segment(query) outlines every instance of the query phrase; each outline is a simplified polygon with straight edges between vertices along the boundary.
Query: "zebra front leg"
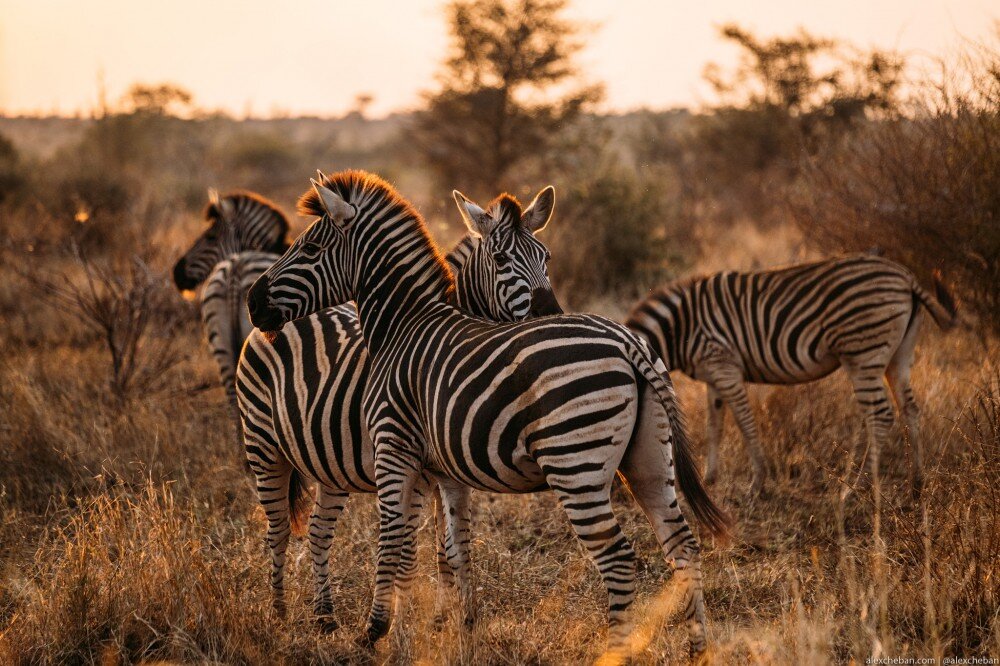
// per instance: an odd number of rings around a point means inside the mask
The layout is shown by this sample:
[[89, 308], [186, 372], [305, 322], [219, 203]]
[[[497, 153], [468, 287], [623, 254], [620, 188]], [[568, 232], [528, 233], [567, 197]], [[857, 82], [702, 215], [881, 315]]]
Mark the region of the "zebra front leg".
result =
[[277, 615], [281, 618], [286, 617], [286, 606], [284, 590], [284, 580], [286, 551], [291, 531], [291, 521], [289, 501], [289, 482], [291, 474], [291, 465], [282, 457], [266, 465], [260, 460], [251, 458], [251, 467], [255, 473], [258, 498], [265, 512], [268, 524], [266, 539], [271, 558], [270, 577], [272, 592], [272, 605]]
[[438, 579], [434, 615], [435, 625], [439, 626], [443, 623], [444, 615], [456, 586], [455, 573], [449, 562], [447, 553], [448, 545], [446, 518], [443, 499], [440, 486], [436, 484], [434, 488], [434, 516], [436, 551]]
[[750, 458], [752, 473], [751, 492], [756, 493], [763, 493], [768, 473], [768, 462], [762, 448], [759, 432], [748, 397], [742, 371], [737, 365], [727, 362], [715, 362], [707, 366], [708, 383], [729, 407], [741, 431], [746, 450]]
[[[443, 545], [448, 568], [454, 574], [453, 584], [459, 595], [459, 608], [464, 626], [468, 628], [474, 624], [476, 616], [476, 609], [471, 578], [471, 498], [469, 488], [458, 482], [448, 479], [440, 479], [439, 484], [444, 516], [445, 530]], [[439, 594], [447, 594], [448, 590], [439, 589]], [[439, 597], [439, 603], [445, 601]]]
[[370, 645], [386, 634], [391, 624], [396, 579], [401, 562], [402, 553], [409, 530], [413, 491], [421, 476], [421, 462], [415, 452], [415, 447], [408, 447], [403, 443], [396, 440], [382, 439], [375, 447], [375, 471], [380, 520], [375, 585], [372, 604], [362, 641]]
[[315, 584], [313, 605], [317, 621], [321, 629], [326, 632], [336, 630], [337, 624], [333, 616], [333, 606], [329, 576], [329, 561], [332, 542], [336, 523], [348, 499], [348, 494], [319, 486], [313, 511], [310, 517], [308, 532]]
[[718, 459], [720, 443], [722, 438], [724, 425], [724, 402], [715, 389], [708, 383], [706, 392], [707, 400], [706, 412], [707, 416], [706, 443], [706, 464], [705, 483], [714, 483], [717, 479], [719, 464]]
[[410, 515], [401, 552], [399, 568], [395, 584], [394, 613], [398, 616], [408, 608], [413, 581], [416, 577], [417, 565], [417, 544], [416, 535], [422, 515], [423, 506], [431, 488], [431, 481], [427, 475], [422, 475], [420, 479], [416, 484], [412, 493]]

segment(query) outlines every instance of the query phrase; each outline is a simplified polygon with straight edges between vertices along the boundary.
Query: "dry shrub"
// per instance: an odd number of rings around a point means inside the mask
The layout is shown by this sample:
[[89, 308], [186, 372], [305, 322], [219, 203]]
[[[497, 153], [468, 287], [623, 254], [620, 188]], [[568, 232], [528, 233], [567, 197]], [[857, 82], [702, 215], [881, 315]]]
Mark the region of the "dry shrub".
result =
[[825, 252], [863, 251], [876, 245], [917, 272], [926, 282], [933, 269], [942, 269], [947, 282], [956, 282], [967, 308], [981, 315], [994, 332], [1000, 329], [1000, 214], [1000, 51], [984, 51], [947, 75], [935, 89], [911, 103], [911, 114], [896, 119], [868, 123], [806, 164], [802, 181], [791, 195], [792, 211], [808, 239]]
[[241, 561], [233, 562], [207, 542], [194, 516], [178, 508], [168, 488], [151, 486], [137, 497], [99, 496], [62, 528], [54, 530], [42, 540], [35, 557], [35, 569], [18, 593], [18, 608], [0, 641], [0, 660], [7, 664], [50, 663], [129, 663], [158, 659], [236, 663], [264, 663], [273, 650], [275, 630], [266, 623], [266, 610], [247, 593], [249, 583]]
[[146, 394], [167, 387], [167, 372], [182, 360], [183, 355], [178, 346], [177, 332], [190, 319], [187, 312], [177, 306], [177, 300], [164, 277], [153, 272], [140, 257], [134, 256], [124, 265], [95, 262], [75, 247], [71, 260], [78, 275], [60, 272], [54, 276], [40, 273], [24, 268], [20, 269], [22, 277], [34, 283], [37, 292], [59, 310], [74, 315], [103, 340], [110, 361], [109, 384], [113, 396], [121, 400], [139, 394]]

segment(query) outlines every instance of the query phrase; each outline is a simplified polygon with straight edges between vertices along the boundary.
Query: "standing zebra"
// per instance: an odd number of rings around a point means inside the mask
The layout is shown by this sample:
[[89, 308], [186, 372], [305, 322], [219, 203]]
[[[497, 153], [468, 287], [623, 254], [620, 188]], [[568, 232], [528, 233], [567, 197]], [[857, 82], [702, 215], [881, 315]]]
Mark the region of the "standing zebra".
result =
[[[309, 505], [294, 494], [303, 489], [299, 476], [313, 480], [318, 488], [308, 530], [315, 580], [314, 609], [324, 629], [335, 628], [329, 576], [329, 552], [336, 522], [351, 493], [375, 493], [374, 451], [362, 414], [362, 395], [369, 376], [368, 355], [355, 307], [350, 304], [323, 310], [290, 323], [268, 340], [257, 330], [249, 338], [239, 362], [236, 384], [243, 421], [247, 456], [257, 480], [258, 496], [268, 518], [268, 542], [271, 554], [271, 581], [276, 608], [284, 609], [284, 555], [293, 521], [298, 522], [297, 511]], [[554, 189], [543, 189], [525, 210], [511, 195], [501, 195], [488, 206], [485, 214], [492, 226], [481, 238], [469, 233], [447, 257], [451, 268], [457, 277], [456, 304], [468, 313], [497, 321], [517, 321], [529, 316], [560, 312], [547, 277], [548, 249], [534, 236], [549, 222], [554, 206]], [[396, 584], [404, 591], [412, 579], [415, 552], [411, 541], [403, 555], [409, 565]], [[451, 578], [451, 571], [442, 555], [438, 572], [446, 585]]]
[[234, 192], [220, 198], [216, 190], [209, 190], [209, 203], [204, 213], [208, 227], [174, 266], [173, 273], [175, 283], [179, 290], [192, 290], [205, 283], [200, 295], [200, 311], [210, 348], [217, 363], [236, 429], [237, 443], [242, 447], [240, 418], [235, 387], [235, 370], [243, 344], [252, 329], [246, 310], [246, 294], [253, 283], [289, 246], [287, 238], [289, 226], [284, 214], [272, 203], [260, 196], [249, 192]]
[[[447, 519], [447, 556], [456, 573], [462, 601], [470, 604], [468, 487], [511, 494], [553, 489], [578, 536], [599, 569], [608, 593], [610, 647], [616, 652], [627, 652], [628, 610], [635, 597], [635, 555], [611, 508], [610, 491], [614, 475], [621, 473], [649, 520], [684, 592], [691, 649], [698, 654], [706, 648], [699, 547], [680, 510], [674, 488], [676, 459], [678, 482], [696, 516], [715, 534], [725, 534], [728, 520], [706, 495], [690, 453], [671, 385], [646, 344], [622, 325], [594, 315], [557, 315], [498, 325], [463, 314], [450, 303], [454, 283], [419, 214], [383, 180], [364, 172], [350, 171], [322, 178], [299, 200], [300, 211], [319, 217], [253, 287], [248, 300], [252, 321], [263, 331], [277, 331], [286, 322], [337, 303], [355, 300], [369, 355], [370, 373], [362, 405], [375, 449], [375, 478], [381, 515], [375, 591], [365, 637], [372, 642], [384, 635], [390, 625], [395, 581], [408, 535], [415, 493], [425, 470], [434, 474], [443, 495]], [[465, 221], [473, 233], [487, 238], [496, 221], [456, 192]]]
[[920, 491], [923, 447], [918, 434], [918, 409], [910, 384], [910, 374], [923, 305], [942, 329], [947, 330], [956, 322], [955, 301], [935, 276], [936, 299], [921, 287], [908, 269], [873, 254], [860, 254], [767, 271], [750, 273], [724, 272], [671, 285], [637, 304], [626, 323], [650, 342], [669, 366], [707, 384], [708, 417], [706, 481], [715, 480], [718, 470], [718, 449], [723, 427], [723, 405], [729, 405], [741, 430], [752, 463], [754, 491], [762, 489], [767, 466], [744, 383], [791, 384], [816, 380], [842, 366], [848, 374], [872, 441], [869, 457], [871, 477], [876, 476], [880, 450], [894, 419], [883, 377], [903, 417], [913, 449], [912, 464], [914, 491]]

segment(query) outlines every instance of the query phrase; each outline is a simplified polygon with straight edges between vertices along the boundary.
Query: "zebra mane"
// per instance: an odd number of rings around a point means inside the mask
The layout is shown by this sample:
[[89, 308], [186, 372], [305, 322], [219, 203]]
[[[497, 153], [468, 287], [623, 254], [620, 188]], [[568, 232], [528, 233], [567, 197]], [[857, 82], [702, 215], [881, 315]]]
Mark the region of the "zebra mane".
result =
[[[451, 299], [454, 291], [454, 275], [447, 261], [431, 237], [424, 220], [412, 204], [400, 195], [391, 184], [375, 174], [360, 170], [346, 170], [333, 174], [325, 175], [321, 184], [336, 193], [347, 202], [358, 208], [364, 207], [379, 211], [379, 217], [397, 218], [396, 226], [413, 222], [427, 249], [432, 255], [446, 283], [447, 298]], [[326, 212], [315, 190], [310, 188], [298, 200], [297, 209], [300, 214], [308, 216], [324, 217]]]
[[515, 196], [505, 192], [496, 197], [485, 209], [488, 214], [499, 224], [508, 223], [515, 229], [520, 228], [522, 220], [522, 205]]
[[[262, 248], [263, 251], [273, 252], [281, 254], [291, 245], [288, 236], [290, 225], [286, 216], [274, 203], [261, 195], [253, 192], [242, 190], [235, 190], [228, 193], [222, 198], [230, 202], [236, 215], [261, 213], [280, 230], [277, 241], [272, 248]], [[205, 207], [204, 218], [209, 225], [213, 224], [223, 216], [216, 202], [211, 202]]]

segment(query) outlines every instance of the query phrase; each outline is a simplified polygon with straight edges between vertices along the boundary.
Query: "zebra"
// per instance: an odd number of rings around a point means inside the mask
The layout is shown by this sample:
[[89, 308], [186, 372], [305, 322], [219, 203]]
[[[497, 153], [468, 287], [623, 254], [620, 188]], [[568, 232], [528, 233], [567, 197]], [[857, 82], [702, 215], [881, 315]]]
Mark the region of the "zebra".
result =
[[936, 274], [934, 298], [905, 267], [869, 252], [759, 272], [723, 272], [676, 283], [654, 293], [636, 305], [625, 322], [655, 348], [671, 370], [675, 369], [707, 384], [707, 444], [706, 481], [713, 482], [719, 473], [718, 450], [724, 422], [723, 407], [728, 405], [739, 426], [753, 469], [752, 491], [762, 491], [769, 466], [747, 396], [745, 382], [791, 385], [816, 380], [842, 366], [848, 375], [871, 439], [869, 481], [877, 478], [879, 454], [894, 419], [884, 381], [886, 381], [905, 424], [912, 447], [912, 480], [915, 494], [922, 485], [923, 450], [918, 430], [919, 410], [909, 381], [923, 305], [943, 331], [953, 327], [957, 316], [956, 303]]
[[[308, 508], [301, 477], [313, 481], [317, 489], [307, 529], [315, 581], [314, 612], [323, 631], [336, 629], [329, 577], [329, 552], [336, 522], [351, 493], [375, 493], [374, 450], [363, 422], [361, 399], [370, 369], [356, 309], [351, 304], [325, 309], [290, 323], [272, 337], [255, 330], [247, 340], [238, 364], [236, 385], [243, 423], [247, 459], [257, 479], [257, 492], [267, 517], [274, 607], [283, 614], [285, 554], [291, 530], [301, 528], [301, 512]], [[484, 214], [494, 222], [488, 234], [479, 237], [468, 233], [446, 258], [456, 277], [456, 305], [466, 312], [495, 321], [518, 321], [526, 317], [561, 312], [546, 274], [550, 251], [535, 237], [548, 223], [554, 207], [554, 188], [546, 187], [523, 209], [515, 197], [504, 193], [489, 203]], [[441, 546], [439, 574], [444, 587], [453, 579]], [[414, 573], [409, 568], [397, 583], [404, 594]], [[410, 565], [415, 564], [415, 551], [410, 543], [404, 555]]]
[[235, 370], [243, 344], [252, 329], [244, 301], [251, 285], [288, 247], [288, 221], [276, 205], [256, 193], [236, 191], [221, 198], [216, 190], [209, 189], [209, 201], [204, 214], [208, 227], [176, 263], [173, 269], [174, 283], [180, 291], [194, 290], [204, 282], [200, 295], [200, 313], [210, 348], [219, 369], [240, 449], [242, 445], [240, 434], [242, 430], [235, 387]]
[[[454, 286], [446, 262], [439, 254], [419, 213], [386, 182], [367, 172], [347, 171], [319, 179], [299, 200], [299, 211], [317, 218], [252, 288], [248, 300], [252, 322], [263, 331], [277, 331], [288, 321], [350, 299], [356, 302], [371, 367], [362, 405], [373, 444], [380, 523], [374, 597], [362, 640], [371, 645], [390, 629], [395, 583], [409, 531], [414, 500], [425, 472], [432, 474], [441, 492], [446, 520], [446, 552], [464, 608], [472, 606], [469, 578], [469, 488], [510, 494], [554, 490], [575, 532], [602, 575], [608, 598], [608, 645], [614, 655], [628, 652], [629, 610], [635, 595], [635, 554], [612, 511], [609, 493], [615, 474], [621, 474], [651, 524], [685, 594], [685, 615], [692, 652], [701, 654], [707, 647], [699, 545], [680, 510], [675, 492], [675, 478], [695, 515], [714, 535], [725, 536], [730, 520], [708, 497], [692, 458], [671, 384], [663, 366], [643, 341], [621, 324], [593, 315], [554, 315], [499, 325], [463, 314], [450, 303]], [[486, 238], [496, 222], [457, 191], [454, 195], [470, 232]]]

